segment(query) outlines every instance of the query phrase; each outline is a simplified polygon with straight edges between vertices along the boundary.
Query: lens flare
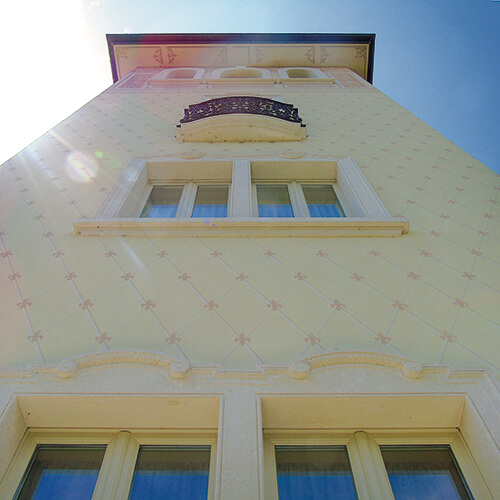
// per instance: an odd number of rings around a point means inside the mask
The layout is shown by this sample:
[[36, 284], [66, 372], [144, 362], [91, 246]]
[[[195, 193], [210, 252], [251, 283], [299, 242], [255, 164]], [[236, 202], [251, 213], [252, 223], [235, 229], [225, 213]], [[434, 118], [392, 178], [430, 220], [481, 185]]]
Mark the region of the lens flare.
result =
[[99, 166], [96, 160], [91, 156], [80, 151], [73, 151], [68, 156], [66, 162], [66, 166], [69, 176], [73, 181], [81, 183], [88, 183], [95, 177], [99, 169]]

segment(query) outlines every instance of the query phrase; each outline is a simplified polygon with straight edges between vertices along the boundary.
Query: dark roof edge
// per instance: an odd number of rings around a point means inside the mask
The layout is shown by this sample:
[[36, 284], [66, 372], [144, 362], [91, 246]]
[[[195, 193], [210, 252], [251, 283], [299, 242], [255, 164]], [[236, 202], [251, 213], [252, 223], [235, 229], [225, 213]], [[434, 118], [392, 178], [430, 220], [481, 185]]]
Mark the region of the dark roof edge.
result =
[[369, 44], [370, 48], [367, 72], [367, 81], [372, 84], [373, 76], [375, 34], [359, 34], [341, 33], [337, 34], [325, 33], [240, 33], [220, 34], [216, 33], [196, 34], [185, 34], [176, 33], [172, 34], [106, 34], [114, 83], [118, 80], [113, 48], [116, 45], [167, 44], [171, 45], [180, 44], [211, 44], [234, 43], [326, 43], [330, 44], [351, 43]]

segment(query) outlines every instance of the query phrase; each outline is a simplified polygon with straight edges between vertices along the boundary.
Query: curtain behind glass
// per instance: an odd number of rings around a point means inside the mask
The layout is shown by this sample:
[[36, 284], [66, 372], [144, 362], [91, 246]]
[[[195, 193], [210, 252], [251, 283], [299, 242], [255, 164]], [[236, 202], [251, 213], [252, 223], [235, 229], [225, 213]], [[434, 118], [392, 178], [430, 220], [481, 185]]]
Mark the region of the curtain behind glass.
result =
[[303, 192], [308, 206], [311, 217], [342, 217], [344, 215], [332, 186], [330, 185], [302, 185]]
[[210, 446], [141, 446], [139, 452], [129, 500], [206, 500], [208, 493]]
[[229, 188], [228, 186], [208, 186], [200, 185], [197, 189], [197, 193], [195, 203], [193, 208], [192, 217], [197, 217], [216, 218], [227, 217], [227, 207]]
[[422, 499], [431, 500], [453, 500], [457, 499], [468, 500], [472, 499], [467, 486], [457, 465], [449, 446], [381, 446], [381, 451], [386, 467], [393, 492], [396, 500], [418, 500]]
[[157, 218], [171, 218], [175, 217], [182, 192], [184, 186], [154, 186], [143, 210], [140, 217]]
[[278, 488], [280, 500], [330, 500], [339, 499], [346, 500], [357, 499], [354, 483], [346, 447], [342, 446], [275, 446]]
[[257, 185], [258, 213], [259, 217], [294, 217], [294, 215], [289, 196], [287, 185]]
[[18, 500], [91, 500], [105, 451], [105, 447], [101, 446], [84, 447], [72, 446], [39, 446], [36, 451], [18, 492], [14, 498]]

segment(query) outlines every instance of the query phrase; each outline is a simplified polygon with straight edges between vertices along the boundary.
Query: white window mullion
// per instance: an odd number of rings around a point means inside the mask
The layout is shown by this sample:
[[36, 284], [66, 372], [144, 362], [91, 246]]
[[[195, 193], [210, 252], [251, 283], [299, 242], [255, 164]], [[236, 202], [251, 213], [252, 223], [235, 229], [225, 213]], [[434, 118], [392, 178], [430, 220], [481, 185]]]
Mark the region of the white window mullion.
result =
[[360, 500], [394, 500], [394, 496], [389, 481], [379, 447], [373, 438], [364, 432], [360, 431], [354, 433], [353, 437], [348, 444], [348, 451], [357, 491], [358, 496]]
[[288, 189], [294, 215], [297, 218], [309, 218], [310, 216], [309, 210], [303, 193], [302, 188], [297, 182], [293, 181], [288, 184]]
[[197, 190], [197, 186], [194, 182], [190, 182], [185, 184], [179, 203], [175, 218], [187, 218], [191, 217], [192, 212], [196, 197]]
[[97, 483], [93, 495], [92, 500], [126, 500], [128, 496], [138, 450], [138, 445], [129, 432], [125, 431], [120, 431], [109, 445], [105, 455]]
[[232, 178], [232, 183], [230, 191], [230, 195], [228, 217], [235, 218], [250, 218], [252, 215], [252, 197], [251, 174], [251, 165], [249, 160], [240, 160], [233, 161]]

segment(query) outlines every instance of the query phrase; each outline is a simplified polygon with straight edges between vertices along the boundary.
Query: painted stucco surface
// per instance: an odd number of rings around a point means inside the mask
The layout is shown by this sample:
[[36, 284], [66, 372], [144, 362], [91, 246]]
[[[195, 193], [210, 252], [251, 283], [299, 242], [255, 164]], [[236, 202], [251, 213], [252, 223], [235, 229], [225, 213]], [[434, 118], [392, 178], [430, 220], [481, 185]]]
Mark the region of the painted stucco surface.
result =
[[[407, 357], [425, 364], [442, 364], [460, 368], [489, 367], [497, 376], [500, 369], [500, 212], [500, 178], [377, 90], [370, 88], [274, 88], [251, 91], [270, 96], [281, 95], [296, 106], [308, 130], [308, 140], [298, 144], [177, 144], [174, 129], [187, 106], [209, 96], [224, 95], [222, 88], [144, 90], [111, 88], [0, 168], [0, 368], [57, 363], [71, 357], [108, 350], [148, 350], [188, 360], [191, 365], [221, 365], [226, 368], [247, 370], [262, 366], [287, 366], [302, 358], [341, 350], [374, 351]], [[409, 219], [411, 232], [398, 238], [116, 238], [76, 236], [72, 224], [77, 217], [91, 216], [131, 157], [159, 158], [181, 155], [195, 149], [209, 157], [257, 159], [279, 154], [288, 149], [326, 159], [334, 155], [352, 155], [393, 215]]]

